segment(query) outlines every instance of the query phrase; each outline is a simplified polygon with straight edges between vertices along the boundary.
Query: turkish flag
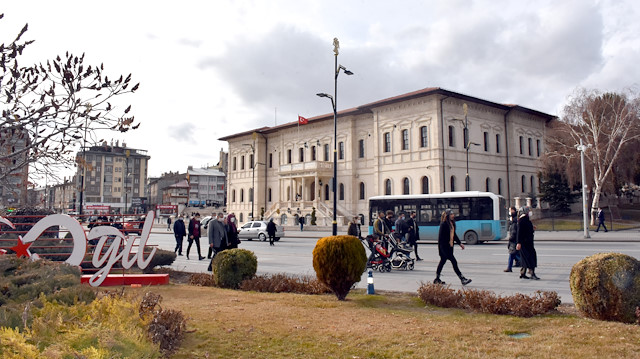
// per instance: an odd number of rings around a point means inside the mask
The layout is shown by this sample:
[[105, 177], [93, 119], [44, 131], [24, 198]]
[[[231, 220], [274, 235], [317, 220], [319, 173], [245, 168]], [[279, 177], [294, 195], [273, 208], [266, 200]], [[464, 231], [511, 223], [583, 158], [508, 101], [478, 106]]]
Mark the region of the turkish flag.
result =
[[301, 116], [298, 116], [298, 123], [301, 125], [308, 124], [308, 119], [305, 118]]

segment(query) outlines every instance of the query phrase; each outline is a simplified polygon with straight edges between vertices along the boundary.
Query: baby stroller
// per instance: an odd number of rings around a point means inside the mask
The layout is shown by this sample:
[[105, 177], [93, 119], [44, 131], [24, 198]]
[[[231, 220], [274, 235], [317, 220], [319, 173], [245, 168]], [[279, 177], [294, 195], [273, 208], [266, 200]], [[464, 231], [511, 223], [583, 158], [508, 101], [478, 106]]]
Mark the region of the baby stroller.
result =
[[390, 272], [391, 270], [390, 254], [387, 250], [387, 246], [384, 240], [379, 240], [375, 235], [369, 235], [363, 240], [365, 247], [369, 249], [370, 254], [367, 263], [367, 267], [380, 272]]
[[415, 260], [409, 256], [412, 250], [411, 248], [399, 243], [399, 242], [393, 234], [385, 236], [385, 240], [389, 242], [389, 253], [391, 258], [390, 262], [393, 269], [414, 270]]

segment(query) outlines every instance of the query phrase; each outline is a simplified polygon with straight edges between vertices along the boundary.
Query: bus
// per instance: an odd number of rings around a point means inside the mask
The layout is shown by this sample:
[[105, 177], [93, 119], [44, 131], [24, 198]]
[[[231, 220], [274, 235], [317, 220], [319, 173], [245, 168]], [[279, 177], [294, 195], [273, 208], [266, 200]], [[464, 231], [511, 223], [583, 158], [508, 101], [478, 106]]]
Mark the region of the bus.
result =
[[415, 211], [418, 224], [420, 240], [437, 240], [441, 216], [442, 212], [449, 207], [456, 216], [456, 231], [461, 240], [468, 244], [475, 244], [487, 241], [501, 240], [507, 236], [507, 206], [505, 198], [490, 192], [468, 191], [460, 192], [447, 192], [439, 194], [405, 195], [392, 195], [376, 196], [369, 198], [369, 234], [373, 234], [373, 224], [379, 211], [393, 210], [396, 215], [400, 212], [406, 213], [405, 219], [409, 218], [411, 212]]

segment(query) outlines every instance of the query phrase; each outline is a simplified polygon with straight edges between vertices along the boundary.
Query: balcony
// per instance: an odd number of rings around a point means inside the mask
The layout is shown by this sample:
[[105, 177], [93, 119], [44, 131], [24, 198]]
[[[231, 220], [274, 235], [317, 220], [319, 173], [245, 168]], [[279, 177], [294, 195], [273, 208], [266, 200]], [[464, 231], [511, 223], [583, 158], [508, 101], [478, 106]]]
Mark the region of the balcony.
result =
[[288, 164], [280, 166], [278, 174], [282, 176], [296, 175], [313, 173], [317, 173], [318, 176], [333, 176], [333, 162], [321, 161], [311, 161], [309, 162], [305, 162]]

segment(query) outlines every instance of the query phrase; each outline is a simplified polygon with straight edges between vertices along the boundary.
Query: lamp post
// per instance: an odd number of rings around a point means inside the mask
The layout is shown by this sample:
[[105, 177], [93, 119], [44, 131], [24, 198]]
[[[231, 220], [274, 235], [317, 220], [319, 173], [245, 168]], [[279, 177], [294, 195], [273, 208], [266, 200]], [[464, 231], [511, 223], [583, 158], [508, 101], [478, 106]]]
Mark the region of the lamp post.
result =
[[469, 150], [471, 145], [480, 146], [480, 143], [471, 142], [468, 127], [468, 120], [467, 116], [468, 112], [468, 107], [466, 103], [463, 104], [463, 109], [465, 117], [464, 132], [464, 136], [466, 155], [466, 166], [465, 187], [465, 191], [470, 191], [469, 163]]
[[255, 148], [253, 144], [243, 144], [243, 146], [249, 146], [251, 147], [252, 155], [251, 161], [252, 171], [252, 185], [250, 194], [251, 196], [251, 220], [253, 221], [255, 217], [254, 213], [255, 182], [255, 167], [256, 163], [255, 158]]
[[353, 73], [341, 65], [338, 65], [339, 43], [338, 39], [334, 38], [333, 42], [334, 46], [335, 61], [334, 82], [334, 96], [324, 93], [318, 93], [317, 96], [329, 98], [331, 100], [334, 117], [334, 144], [333, 167], [333, 181], [332, 185], [333, 189], [333, 211], [332, 234], [337, 236], [337, 80], [341, 69], [346, 75], [353, 75]]
[[584, 157], [584, 151], [592, 145], [584, 145], [582, 139], [580, 139], [580, 144], [575, 146], [581, 153], [581, 166], [582, 188], [583, 214], [583, 229], [584, 233], [583, 234], [585, 239], [591, 238], [590, 237], [588, 226], [588, 215], [587, 196], [586, 189], [587, 191]]
[[128, 198], [128, 188], [127, 190], [128, 179], [130, 174], [128, 166], [128, 161], [130, 154], [130, 150], [126, 150], [125, 153], [125, 178], [124, 182], [125, 198], [125, 205], [124, 209], [123, 218], [124, 220], [124, 214], [125, 216], [127, 212]]

